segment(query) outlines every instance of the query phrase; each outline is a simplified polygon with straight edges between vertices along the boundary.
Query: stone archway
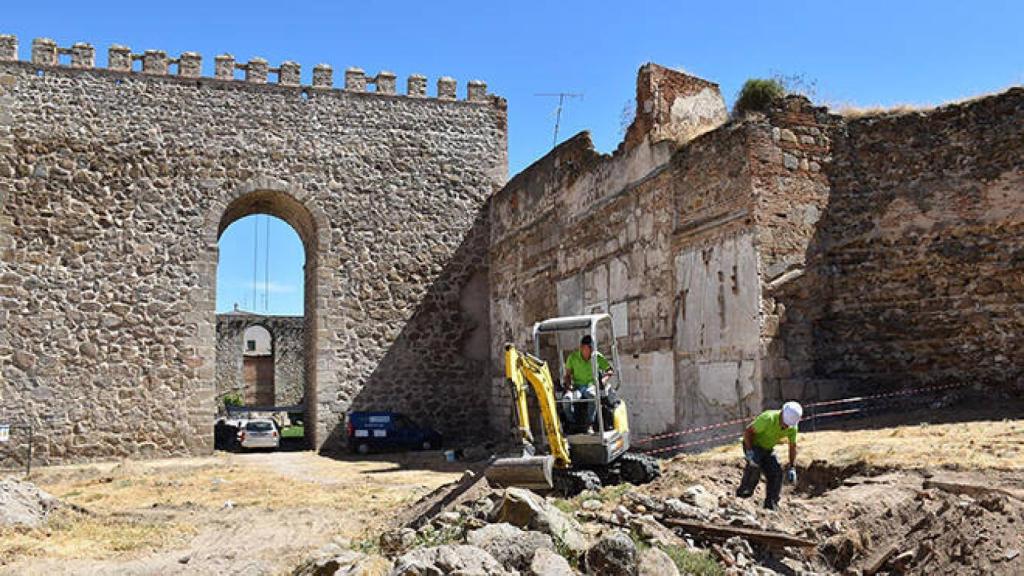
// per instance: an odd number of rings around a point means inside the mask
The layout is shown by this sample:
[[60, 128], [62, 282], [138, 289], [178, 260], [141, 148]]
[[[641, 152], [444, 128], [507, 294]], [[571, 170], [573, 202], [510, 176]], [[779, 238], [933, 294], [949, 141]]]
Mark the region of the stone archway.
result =
[[[270, 178], [258, 178], [243, 185], [213, 205], [207, 215], [204, 231], [205, 253], [199, 272], [203, 285], [207, 287], [210, 333], [204, 328], [200, 331], [206, 341], [200, 346], [209, 352], [207, 358], [215, 357], [215, 336], [212, 329], [215, 325], [216, 279], [219, 252], [218, 241], [225, 229], [238, 219], [255, 214], [266, 214], [280, 218], [290, 225], [298, 234], [305, 252], [304, 287], [305, 388], [304, 392], [306, 432], [306, 442], [312, 448], [319, 449], [326, 436], [324, 428], [318, 420], [318, 390], [325, 386], [328, 390], [332, 389], [334, 375], [328, 371], [318, 369], [318, 327], [326, 325], [326, 312], [321, 304], [327, 300], [325, 292], [330, 284], [327, 268], [322, 265], [329, 235], [329, 224], [326, 215], [312, 201], [312, 197], [299, 188]], [[211, 394], [203, 396], [211, 398], [209, 409], [212, 417], [214, 381], [209, 382]]]

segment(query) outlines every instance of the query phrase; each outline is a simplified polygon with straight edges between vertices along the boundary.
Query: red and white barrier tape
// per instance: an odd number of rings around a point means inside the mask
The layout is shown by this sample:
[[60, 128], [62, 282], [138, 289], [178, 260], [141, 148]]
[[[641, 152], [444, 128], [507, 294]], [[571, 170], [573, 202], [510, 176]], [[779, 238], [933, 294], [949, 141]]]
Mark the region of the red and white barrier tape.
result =
[[709, 430], [725, 427], [736, 424], [748, 422], [751, 418], [741, 418], [715, 424], [696, 427], [683, 430], [678, 432], [666, 433], [645, 438], [635, 441], [634, 444], [641, 444], [656, 441], [662, 439], [692, 434]]
[[865, 396], [854, 397], [842, 399], [812, 403], [804, 406], [806, 408], [810, 408], [877, 399], [894, 397], [912, 395], [924, 392], [931, 392], [961, 387], [968, 385], [967, 383], [959, 383], [950, 385], [927, 387], [922, 387], [894, 392]]
[[726, 434], [704, 439], [678, 444], [671, 446], [654, 449], [643, 451], [644, 454], [656, 454], [671, 451], [677, 451], [689, 447], [714, 442], [720, 440], [735, 439], [739, 437], [735, 434]]
[[[933, 392], [967, 386], [967, 382], [948, 385], [916, 388], [894, 392], [812, 403], [804, 405], [805, 408], [812, 408], [887, 398], [912, 395], [927, 392]], [[681, 431], [661, 434], [640, 439], [633, 442], [634, 445], [645, 444], [668, 438], [679, 437], [747, 422], [751, 418], [741, 418], [714, 424], [689, 428]], [[734, 434], [728, 434], [705, 439], [678, 444], [671, 446], [640, 451], [646, 454], [654, 454], [706, 443], [725, 438], [734, 438]], [[804, 420], [853, 414], [866, 411], [861, 409], [849, 409], [809, 415]]]

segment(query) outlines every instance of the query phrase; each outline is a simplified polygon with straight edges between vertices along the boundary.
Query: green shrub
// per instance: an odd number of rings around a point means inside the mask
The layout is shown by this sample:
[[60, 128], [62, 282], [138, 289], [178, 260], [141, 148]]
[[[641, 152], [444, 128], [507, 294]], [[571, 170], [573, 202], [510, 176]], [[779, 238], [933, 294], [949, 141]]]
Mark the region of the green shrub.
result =
[[783, 98], [786, 94], [786, 89], [778, 79], [749, 79], [744, 83], [734, 106], [734, 114], [739, 115], [752, 111], [765, 111], [773, 101]]
[[238, 406], [243, 406], [243, 401], [241, 396], [237, 393], [229, 393], [222, 397], [225, 407]]

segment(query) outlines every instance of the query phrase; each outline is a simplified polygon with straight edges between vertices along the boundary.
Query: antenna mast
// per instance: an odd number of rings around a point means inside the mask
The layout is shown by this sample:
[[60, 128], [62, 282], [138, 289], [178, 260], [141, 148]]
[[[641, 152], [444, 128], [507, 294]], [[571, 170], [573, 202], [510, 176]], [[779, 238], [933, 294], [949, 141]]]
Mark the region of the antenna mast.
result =
[[558, 136], [560, 125], [560, 117], [567, 98], [577, 98], [582, 99], [584, 95], [583, 93], [558, 92], [556, 93], [536, 93], [535, 96], [548, 97], [558, 97], [558, 104], [555, 113], [555, 122], [553, 138], [553, 146], [557, 145], [558, 141]]

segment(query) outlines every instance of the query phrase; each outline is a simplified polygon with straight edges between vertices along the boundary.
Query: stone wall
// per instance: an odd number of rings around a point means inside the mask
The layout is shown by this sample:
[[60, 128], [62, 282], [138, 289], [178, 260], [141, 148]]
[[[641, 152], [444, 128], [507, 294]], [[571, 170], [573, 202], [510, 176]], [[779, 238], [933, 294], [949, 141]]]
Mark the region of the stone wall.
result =
[[[344, 90], [334, 89], [330, 67], [316, 67], [312, 86], [302, 86], [297, 63], [272, 68], [260, 59], [237, 65], [229, 55], [216, 58], [217, 78], [200, 78], [195, 53], [172, 58], [157, 50], [134, 55], [125, 47], [112, 47], [108, 69], [95, 69], [92, 52], [78, 45], [73, 69], [59, 64], [59, 47], [43, 39], [33, 44], [33, 63], [15, 61], [16, 51], [0, 50], [0, 325], [0, 364], [3, 411], [8, 420], [36, 423], [36, 455], [42, 463], [122, 456], [206, 453], [212, 448], [216, 358], [215, 293], [218, 235], [234, 220], [256, 212], [280, 216], [297, 230], [306, 250], [305, 341], [305, 385], [307, 436], [316, 448], [339, 449], [347, 410], [362, 396], [399, 407], [451, 436], [486, 427], [486, 408], [465, 410], [478, 402], [486, 363], [465, 355], [488, 329], [487, 301], [479, 296], [486, 266], [481, 214], [487, 198], [507, 179], [506, 106], [481, 83], [471, 83], [467, 100], [457, 100], [455, 80], [439, 79], [437, 97], [426, 97], [426, 78], [410, 77], [407, 95], [395, 94], [394, 75], [346, 71]], [[232, 79], [239, 66], [247, 79]]]
[[832, 186], [827, 209], [819, 226], [823, 245], [820, 276], [827, 279], [828, 304], [815, 324], [814, 366], [819, 376], [839, 381], [857, 390], [966, 382], [981, 386], [1024, 389], [1024, 111], [1024, 89], [1015, 88], [1005, 93], [920, 113], [889, 115], [850, 121], [834, 144], [834, 161], [829, 170]]
[[290, 406], [303, 404], [305, 387], [304, 318], [289, 316], [268, 316], [246, 313], [226, 313], [217, 315], [216, 324], [217, 343], [216, 356], [216, 386], [215, 399], [218, 410], [225, 395], [231, 393], [242, 395], [246, 384], [243, 380], [244, 333], [250, 326], [262, 326], [269, 332], [271, 340], [270, 351], [274, 364], [274, 390], [275, 406]]
[[[1024, 356], [1024, 236], [1021, 225], [1024, 202], [1024, 91], [1018, 90], [932, 111], [847, 120], [798, 97], [788, 97], [765, 111], [724, 122], [705, 121], [700, 113], [715, 106], [667, 106], [659, 97], [691, 99], [711, 83], [648, 64], [638, 73], [637, 117], [614, 156], [596, 154], [586, 132], [567, 141], [511, 180], [491, 201], [492, 350], [507, 341], [527, 346], [532, 323], [550, 316], [609, 310], [616, 324], [624, 384], [634, 432], [645, 435], [749, 415], [787, 399], [811, 400], [920, 384], [965, 382], [1002, 387], [1024, 386], [1020, 358]], [[499, 355], [492, 358], [494, 397], [492, 427], [506, 432], [513, 413]], [[664, 112], [688, 109], [694, 116]], [[546, 360], [558, 362], [545, 347]]]

